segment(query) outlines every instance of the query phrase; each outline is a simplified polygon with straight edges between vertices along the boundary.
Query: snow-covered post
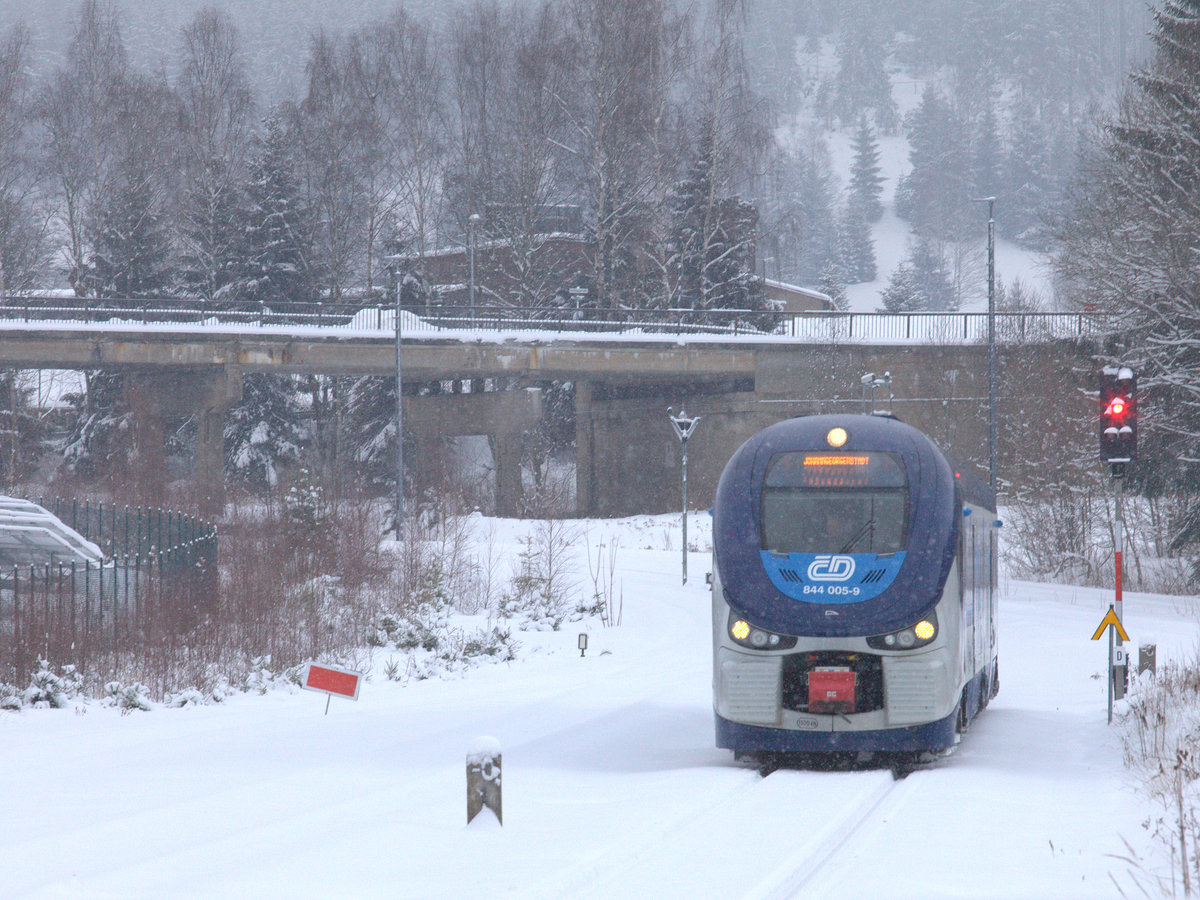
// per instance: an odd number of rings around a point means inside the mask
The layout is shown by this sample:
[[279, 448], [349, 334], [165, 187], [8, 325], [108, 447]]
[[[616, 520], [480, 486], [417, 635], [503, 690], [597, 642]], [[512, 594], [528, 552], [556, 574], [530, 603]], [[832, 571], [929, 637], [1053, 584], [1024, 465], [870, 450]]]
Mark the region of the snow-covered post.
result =
[[498, 823], [502, 824], [501, 748], [498, 740], [493, 737], [485, 736], [476, 739], [475, 748], [466, 755], [467, 797], [467, 820], [468, 824], [486, 807], [493, 812]]
[[1156, 674], [1156, 645], [1152, 643], [1142, 643], [1139, 648], [1139, 660], [1138, 671], [1139, 675], [1149, 672], [1152, 677]]

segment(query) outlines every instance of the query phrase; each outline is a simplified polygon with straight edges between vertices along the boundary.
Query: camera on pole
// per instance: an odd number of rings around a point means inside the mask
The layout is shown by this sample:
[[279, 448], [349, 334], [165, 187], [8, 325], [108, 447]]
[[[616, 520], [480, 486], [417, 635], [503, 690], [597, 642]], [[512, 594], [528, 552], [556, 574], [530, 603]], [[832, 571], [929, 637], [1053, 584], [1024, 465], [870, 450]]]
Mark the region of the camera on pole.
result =
[[1105, 366], [1100, 373], [1100, 395], [1101, 411], [1099, 427], [1100, 459], [1113, 465], [1113, 477], [1119, 477], [1124, 474], [1124, 465], [1136, 458], [1137, 434], [1137, 415], [1136, 374], [1128, 367]]

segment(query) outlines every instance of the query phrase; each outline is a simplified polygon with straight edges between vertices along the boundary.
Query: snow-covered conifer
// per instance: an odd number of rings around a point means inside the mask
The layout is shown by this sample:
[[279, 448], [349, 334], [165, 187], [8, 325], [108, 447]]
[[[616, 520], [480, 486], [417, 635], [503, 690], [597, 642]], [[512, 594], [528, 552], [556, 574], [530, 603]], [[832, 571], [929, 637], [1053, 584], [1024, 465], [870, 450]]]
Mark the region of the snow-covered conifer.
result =
[[274, 488], [278, 483], [281, 470], [296, 463], [300, 458], [305, 439], [299, 421], [299, 406], [291, 377], [247, 372], [243, 377], [243, 394], [241, 402], [232, 408], [226, 416], [224, 431], [225, 448], [228, 474], [238, 481], [257, 488]]
[[677, 298], [678, 305], [702, 310], [722, 308], [759, 310], [763, 305], [761, 281], [754, 272], [758, 210], [738, 197], [721, 196], [719, 185], [714, 183], [715, 167], [712, 127], [707, 121], [701, 128], [700, 149], [685, 178], [676, 186], [674, 198], [674, 231], [676, 248]]
[[920, 105], [907, 119], [911, 170], [900, 182], [896, 197], [896, 209], [918, 232], [945, 239], [957, 239], [974, 219], [976, 211], [972, 207], [968, 140], [962, 123], [937, 88], [931, 85], [924, 92]]
[[852, 197], [839, 222], [838, 237], [839, 258], [846, 283], [856, 283], [874, 281], [876, 276], [876, 262], [872, 234], [864, 211]]
[[315, 216], [303, 193], [295, 162], [296, 150], [295, 143], [280, 113], [268, 117], [258, 155], [252, 165], [248, 189], [247, 254], [246, 267], [238, 286], [238, 295], [264, 302], [313, 300], [319, 295], [319, 274], [313, 240], [316, 224]]
[[883, 213], [881, 200], [884, 178], [880, 161], [878, 143], [873, 129], [864, 116], [860, 121], [853, 143], [854, 157], [850, 173], [849, 193], [851, 205], [856, 206], [868, 223], [878, 222]]

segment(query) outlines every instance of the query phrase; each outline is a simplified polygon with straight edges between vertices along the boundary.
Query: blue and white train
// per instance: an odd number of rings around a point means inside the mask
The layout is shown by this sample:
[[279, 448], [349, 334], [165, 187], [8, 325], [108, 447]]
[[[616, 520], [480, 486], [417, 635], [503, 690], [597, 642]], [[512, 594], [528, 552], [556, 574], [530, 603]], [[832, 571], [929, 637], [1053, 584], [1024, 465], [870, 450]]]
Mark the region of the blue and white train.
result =
[[716, 744], [748, 758], [791, 753], [853, 753], [934, 751], [946, 749], [998, 691], [998, 668], [995, 594], [998, 526], [994, 494], [981, 482], [956, 469], [929, 437], [890, 416], [820, 415], [787, 420], [764, 429], [741, 446], [723, 470], [713, 510], [714, 548], [712, 586]]

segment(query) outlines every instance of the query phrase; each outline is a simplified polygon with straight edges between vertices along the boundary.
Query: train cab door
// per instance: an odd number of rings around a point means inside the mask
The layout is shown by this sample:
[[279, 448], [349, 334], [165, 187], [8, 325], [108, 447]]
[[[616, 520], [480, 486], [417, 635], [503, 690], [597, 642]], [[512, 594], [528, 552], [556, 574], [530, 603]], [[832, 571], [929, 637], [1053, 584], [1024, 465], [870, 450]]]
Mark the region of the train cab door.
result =
[[978, 530], [966, 516], [961, 531], [962, 540], [960, 561], [962, 569], [961, 616], [960, 648], [962, 665], [961, 678], [965, 683], [972, 677], [976, 669], [976, 610], [977, 588], [980, 574], [978, 564]]

